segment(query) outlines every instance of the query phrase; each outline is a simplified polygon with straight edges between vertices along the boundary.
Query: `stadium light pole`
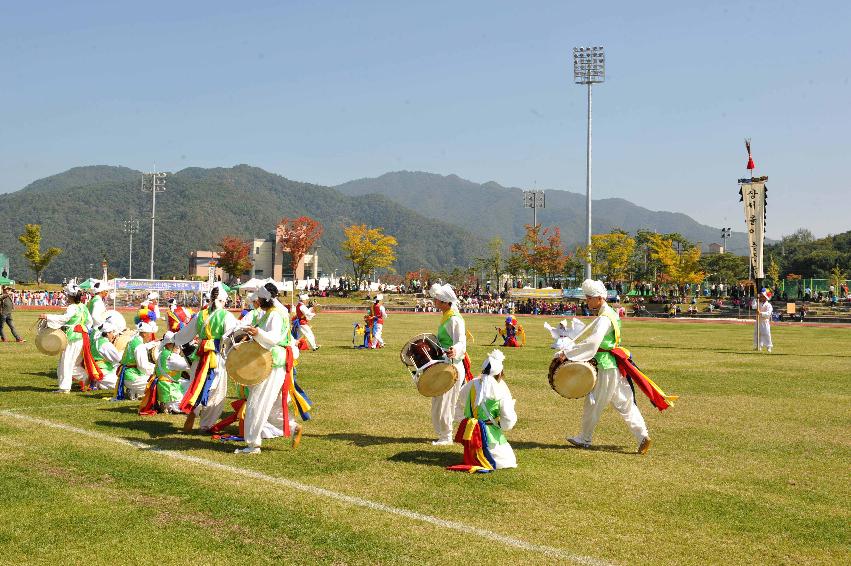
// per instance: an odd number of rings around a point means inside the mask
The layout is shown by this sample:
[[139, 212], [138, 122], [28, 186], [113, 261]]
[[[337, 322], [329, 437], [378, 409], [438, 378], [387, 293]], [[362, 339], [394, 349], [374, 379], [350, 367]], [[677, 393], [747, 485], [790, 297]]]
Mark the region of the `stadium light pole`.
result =
[[156, 198], [156, 193], [165, 191], [166, 177], [166, 172], [156, 172], [156, 167], [153, 173], [143, 174], [142, 187], [143, 192], [151, 191], [152, 197], [151, 230], [150, 278], [154, 280], [154, 262], [155, 240], [155, 220]]
[[[533, 211], [533, 226], [537, 228], [537, 208], [545, 208], [545, 194], [544, 190], [535, 190], [529, 190], [523, 191], [524, 203], [524, 208], [531, 208]], [[533, 274], [535, 282], [533, 286], [537, 289], [537, 274], [535, 270], [533, 270]]]
[[731, 237], [731, 227], [722, 228], [722, 234], [721, 234], [723, 253], [727, 252], [726, 240]]
[[133, 235], [138, 232], [139, 228], [139, 220], [135, 220], [131, 218], [131, 219], [124, 221], [123, 225], [125, 233], [129, 235], [129, 269], [128, 278], [132, 279], [132, 262], [133, 240]]
[[591, 214], [591, 155], [592, 93], [592, 84], [605, 82], [605, 59], [604, 48], [600, 46], [593, 47], [579, 47], [573, 49], [574, 67], [574, 80], [575, 84], [587, 85], [587, 142], [586, 165], [586, 245], [587, 249], [585, 274], [586, 278], [591, 278], [592, 274], [591, 265], [591, 237], [592, 233]]

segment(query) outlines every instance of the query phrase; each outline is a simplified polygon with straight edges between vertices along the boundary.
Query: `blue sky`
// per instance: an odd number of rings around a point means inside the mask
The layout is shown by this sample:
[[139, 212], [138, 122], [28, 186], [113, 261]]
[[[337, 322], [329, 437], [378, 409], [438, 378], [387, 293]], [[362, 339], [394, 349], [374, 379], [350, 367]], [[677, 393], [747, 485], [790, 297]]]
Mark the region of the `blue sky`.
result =
[[494, 180], [504, 185], [585, 191], [585, 91], [572, 82], [572, 47], [603, 44], [607, 52], [607, 81], [594, 90], [594, 198], [621, 197], [652, 209], [684, 212], [705, 223], [744, 229], [735, 180], [745, 174], [744, 136], [752, 137], [757, 173], [770, 175], [768, 236], [776, 237], [806, 226], [819, 236], [849, 230], [849, 181], [844, 167], [851, 154], [851, 9], [846, 2], [599, 3], [553, 2], [187, 2], [79, 2], [6, 3], [0, 23], [0, 192], [16, 190], [34, 180], [78, 165], [108, 164], [168, 170], [249, 163], [297, 180], [331, 185], [402, 169], [458, 175], [479, 182]]

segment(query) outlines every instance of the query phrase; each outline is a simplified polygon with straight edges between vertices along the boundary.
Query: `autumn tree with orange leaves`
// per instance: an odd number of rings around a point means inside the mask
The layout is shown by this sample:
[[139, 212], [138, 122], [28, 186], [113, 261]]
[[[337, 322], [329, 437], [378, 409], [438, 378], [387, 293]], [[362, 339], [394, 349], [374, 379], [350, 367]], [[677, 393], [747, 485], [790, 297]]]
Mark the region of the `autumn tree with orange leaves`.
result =
[[557, 226], [544, 228], [540, 225], [525, 225], [526, 233], [522, 240], [511, 245], [510, 250], [511, 256], [509, 262], [520, 264], [543, 275], [547, 279], [551, 276], [562, 272], [568, 258], [565, 254], [561, 241], [560, 230]]
[[230, 276], [229, 283], [246, 271], [251, 269], [252, 262], [249, 256], [250, 252], [251, 243], [234, 236], [224, 236], [218, 244], [218, 266], [226, 273]]
[[294, 280], [298, 265], [311, 247], [317, 242], [323, 231], [321, 223], [307, 216], [301, 216], [295, 219], [283, 218], [276, 227], [276, 235], [282, 250], [291, 255], [291, 268]]

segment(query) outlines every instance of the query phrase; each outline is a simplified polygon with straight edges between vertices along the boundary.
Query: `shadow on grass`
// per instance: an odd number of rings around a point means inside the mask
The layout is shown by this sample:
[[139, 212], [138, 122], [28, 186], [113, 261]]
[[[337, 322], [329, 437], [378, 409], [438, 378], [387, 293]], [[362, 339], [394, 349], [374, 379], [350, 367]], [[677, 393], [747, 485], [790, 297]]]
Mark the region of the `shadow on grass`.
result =
[[14, 392], [29, 391], [46, 393], [51, 391], [56, 388], [40, 386], [23, 385], [21, 386], [4, 386], [0, 387], [0, 392]]
[[57, 379], [56, 371], [42, 371], [40, 372], [25, 372], [24, 375], [27, 375], [41, 377], [46, 377], [52, 379]]
[[416, 450], [400, 452], [388, 458], [389, 461], [410, 463], [424, 465], [433, 467], [437, 466], [444, 467], [460, 463], [462, 459], [462, 454], [442, 451]]
[[[103, 420], [94, 422], [98, 425], [110, 427], [116, 429], [123, 429], [143, 432], [148, 434], [149, 438], [158, 438], [175, 434], [179, 432], [182, 423], [154, 420], [140, 420], [130, 421], [107, 421]], [[136, 437], [134, 440], [140, 440]]]
[[[153, 449], [160, 450], [166, 450], [178, 452], [196, 449], [204, 449], [227, 453], [232, 453], [235, 448], [241, 448], [245, 446], [245, 442], [223, 442], [211, 441], [209, 434], [196, 433], [183, 435], [177, 435], [175, 430], [169, 430], [171, 436], [164, 437], [156, 439], [156, 443], [152, 445]], [[124, 438], [129, 441], [139, 441], [139, 438], [128, 437]], [[270, 451], [264, 444], [263, 451]]]
[[334, 433], [325, 435], [304, 435], [331, 440], [345, 441], [361, 447], [389, 444], [421, 444], [429, 443], [431, 439], [420, 437], [400, 437], [376, 436], [359, 433]]

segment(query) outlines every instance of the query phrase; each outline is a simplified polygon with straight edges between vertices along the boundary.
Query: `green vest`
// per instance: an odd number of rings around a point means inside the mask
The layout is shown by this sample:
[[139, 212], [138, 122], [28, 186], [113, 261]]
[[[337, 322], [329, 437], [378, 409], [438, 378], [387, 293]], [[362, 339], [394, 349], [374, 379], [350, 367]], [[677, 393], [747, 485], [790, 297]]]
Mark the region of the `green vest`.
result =
[[135, 382], [138, 379], [146, 379], [145, 374], [140, 370], [136, 366], [135, 349], [144, 343], [143, 339], [138, 334], [130, 340], [125, 349], [120, 364], [126, 367], [125, 374], [125, 381]]
[[451, 316], [444, 322], [440, 326], [438, 330], [437, 335], [438, 341], [442, 348], [447, 349], [452, 347], [454, 343], [453, 339], [450, 334], [446, 327], [449, 322], [453, 317], [457, 317], [463, 321], [463, 319], [457, 312]]
[[168, 369], [167, 362], [173, 352], [163, 347], [158, 358], [155, 368], [155, 372], [159, 379], [157, 383], [157, 400], [161, 403], [169, 403], [181, 400], [183, 396], [183, 392], [180, 388], [179, 383], [180, 371], [172, 371]]
[[292, 338], [291, 333], [291, 329], [289, 317], [277, 311], [276, 307], [264, 312], [261, 319], [253, 325], [259, 327], [264, 325], [271, 314], [275, 311], [281, 317], [284, 323], [284, 336], [280, 342], [271, 348], [272, 358], [272, 368], [281, 368], [286, 366], [286, 352], [285, 348], [290, 344]]
[[[500, 414], [500, 410], [499, 401], [495, 399], [485, 399], [477, 408], [477, 415], [474, 417], [472, 407], [477, 394], [476, 385], [470, 387], [470, 396], [465, 405], [465, 417], [469, 418], [476, 418], [480, 420], [485, 421], [490, 419], [496, 421]], [[494, 424], [486, 423], [486, 431], [489, 446], [493, 446], [507, 443], [507, 440], [502, 430], [498, 424]], [[481, 384], [479, 381], [479, 388]]]
[[65, 323], [66, 327], [66, 336], [69, 343], [71, 343], [82, 339], [82, 334], [73, 330], [77, 325], [81, 325], [85, 330], [90, 317], [89, 312], [84, 304], [74, 304], [76, 311], [69, 320]]
[[95, 295], [87, 302], [86, 307], [90, 315], [93, 314], [94, 308], [96, 304], [99, 301], [103, 302], [102, 301], [101, 297], [99, 295]]
[[225, 319], [229, 313], [223, 309], [218, 309], [211, 314], [206, 309], [197, 315], [196, 320], [196, 327], [199, 338], [203, 340], [210, 339], [221, 339], [225, 332]]
[[105, 374], [113, 372], [115, 368], [114, 364], [104, 358], [100, 351], [102, 345], [109, 342], [108, 338], [103, 336], [95, 340], [91, 341], [90, 349], [92, 357], [96, 364]]
[[[620, 345], [617, 338], [621, 335], [621, 322], [616, 312], [608, 304], [604, 304], [600, 317], [604, 316], [610, 320], [612, 324], [612, 328], [610, 328], [600, 345], [600, 350], [610, 350]], [[607, 351], [596, 353], [595, 358], [598, 364], [598, 369], [603, 370], [617, 368], [616, 358]]]

